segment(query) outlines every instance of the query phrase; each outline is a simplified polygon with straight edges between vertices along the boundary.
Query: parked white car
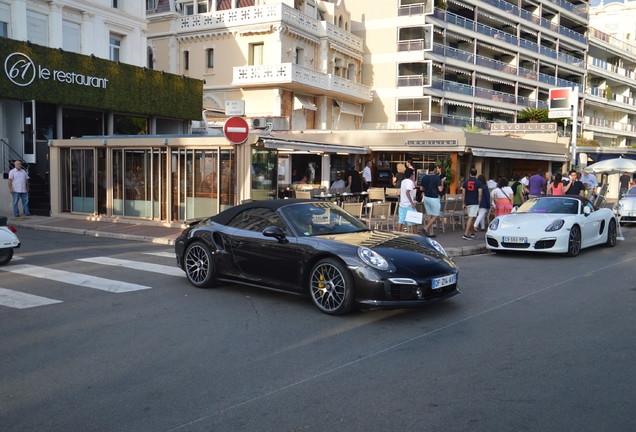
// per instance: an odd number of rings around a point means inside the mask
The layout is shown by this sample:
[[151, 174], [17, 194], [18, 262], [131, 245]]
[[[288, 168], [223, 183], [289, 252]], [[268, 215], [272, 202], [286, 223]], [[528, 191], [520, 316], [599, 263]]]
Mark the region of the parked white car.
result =
[[636, 186], [628, 190], [626, 194], [618, 201], [615, 208], [617, 216], [619, 219], [620, 223], [636, 223]]
[[553, 253], [564, 253], [570, 256], [577, 256], [581, 249], [601, 244], [611, 247], [615, 246], [617, 239], [617, 221], [612, 210], [605, 208], [595, 208], [591, 202], [582, 196], [552, 196], [530, 199], [520, 206], [516, 212], [495, 218], [491, 223], [486, 234], [487, 248], [493, 251], [527, 251]]
[[12, 259], [14, 252], [14, 248], [20, 248], [20, 242], [16, 234], [15, 235], [16, 229], [12, 226], [7, 226], [7, 218], [4, 216], [0, 216], [0, 265], [6, 264]]

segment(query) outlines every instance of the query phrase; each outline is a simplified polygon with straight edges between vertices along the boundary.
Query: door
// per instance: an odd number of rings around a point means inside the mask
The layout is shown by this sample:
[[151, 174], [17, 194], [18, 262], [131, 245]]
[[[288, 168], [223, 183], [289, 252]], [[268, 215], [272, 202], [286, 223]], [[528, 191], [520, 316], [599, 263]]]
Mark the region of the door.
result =
[[22, 117], [23, 119], [22, 129], [23, 139], [23, 160], [28, 163], [36, 163], [35, 150], [36, 114], [35, 101], [22, 101], [23, 113]]

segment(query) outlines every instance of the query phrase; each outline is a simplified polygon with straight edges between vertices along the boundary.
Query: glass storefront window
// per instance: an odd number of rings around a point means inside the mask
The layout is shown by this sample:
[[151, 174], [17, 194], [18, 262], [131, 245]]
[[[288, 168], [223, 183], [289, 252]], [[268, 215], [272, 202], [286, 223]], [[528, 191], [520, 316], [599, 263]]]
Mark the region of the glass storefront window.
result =
[[71, 212], [94, 213], [95, 209], [94, 172], [94, 149], [74, 149], [70, 151], [71, 179]]
[[251, 195], [253, 200], [267, 200], [276, 195], [277, 186], [278, 152], [274, 150], [252, 149], [252, 165], [251, 169], [252, 185]]

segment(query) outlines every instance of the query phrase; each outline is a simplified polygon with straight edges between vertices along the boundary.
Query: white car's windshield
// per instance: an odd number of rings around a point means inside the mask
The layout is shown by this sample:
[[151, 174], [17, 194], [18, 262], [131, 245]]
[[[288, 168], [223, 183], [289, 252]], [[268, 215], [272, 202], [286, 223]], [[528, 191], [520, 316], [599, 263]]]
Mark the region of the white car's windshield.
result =
[[548, 197], [544, 198], [537, 198], [529, 200], [522, 204], [517, 211], [517, 213], [532, 213], [555, 214], [578, 214], [579, 208], [579, 200], [565, 197]]
[[636, 197], [636, 186], [629, 189], [627, 193], [625, 193], [624, 197]]

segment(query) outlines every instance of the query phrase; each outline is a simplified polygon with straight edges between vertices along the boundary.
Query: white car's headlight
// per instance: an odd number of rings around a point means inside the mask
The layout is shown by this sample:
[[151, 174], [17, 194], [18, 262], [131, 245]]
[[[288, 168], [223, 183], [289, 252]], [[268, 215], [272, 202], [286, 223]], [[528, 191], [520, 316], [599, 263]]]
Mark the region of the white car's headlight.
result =
[[358, 250], [358, 254], [362, 261], [370, 266], [379, 270], [389, 270], [389, 264], [386, 259], [376, 252], [368, 248], [360, 247]]
[[551, 232], [560, 230], [564, 225], [565, 221], [562, 219], [558, 219], [554, 221], [544, 230], [547, 232]]
[[499, 218], [495, 218], [491, 223], [489, 226], [489, 229], [493, 231], [497, 230], [497, 227], [498, 229], [500, 219]]

